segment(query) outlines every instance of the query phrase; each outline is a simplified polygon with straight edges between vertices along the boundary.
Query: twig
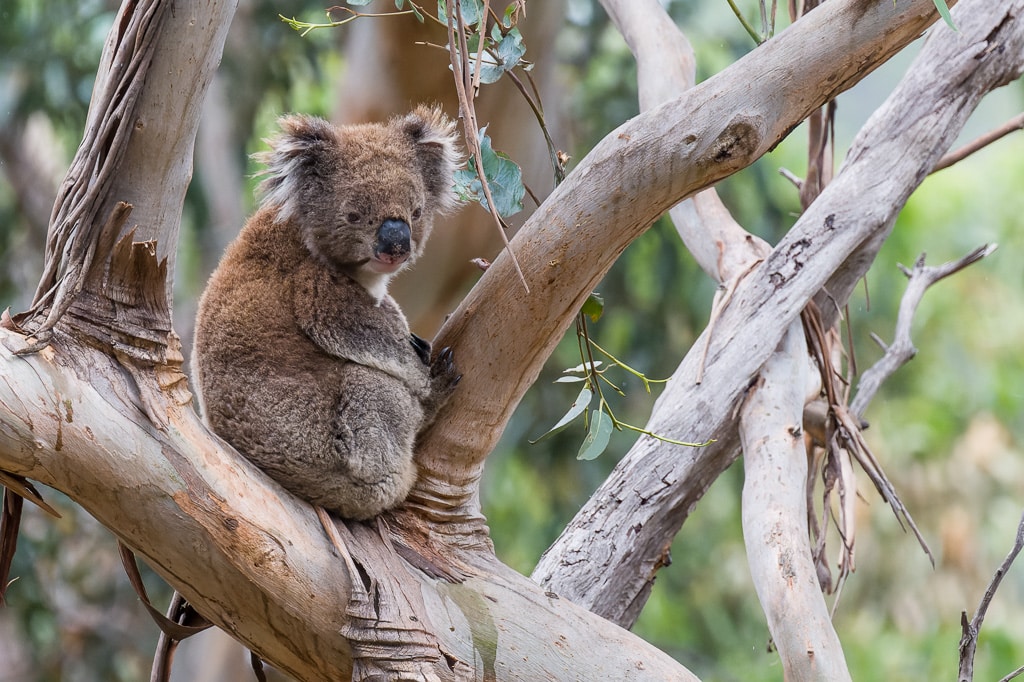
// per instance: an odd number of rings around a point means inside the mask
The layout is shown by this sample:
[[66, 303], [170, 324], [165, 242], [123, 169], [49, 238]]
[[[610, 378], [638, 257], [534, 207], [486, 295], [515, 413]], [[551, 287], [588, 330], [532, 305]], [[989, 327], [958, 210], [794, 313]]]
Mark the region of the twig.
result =
[[915, 356], [917, 351], [911, 340], [911, 326], [913, 317], [926, 289], [936, 282], [957, 272], [990, 254], [997, 248], [997, 244], [990, 244], [978, 248], [957, 261], [952, 261], [936, 267], [925, 266], [923, 253], [917, 260], [912, 271], [904, 270], [910, 281], [899, 308], [893, 342], [885, 348], [884, 356], [863, 374], [858, 385], [858, 392], [849, 407], [856, 418], [862, 418], [868, 405], [884, 381]]
[[1024, 666], [1021, 666], [1006, 676], [1002, 678], [999, 682], [1008, 682], [1018, 676], [1024, 673]]
[[[448, 44], [449, 54], [466, 135], [465, 135], [488, 206], [504, 245], [510, 256], [516, 271], [527, 293], [530, 291], [523, 272], [508, 239], [502, 219], [498, 212], [484, 171], [474, 104], [468, 94], [469, 83], [467, 45], [459, 0], [453, 0], [446, 4], [446, 15], [449, 39]], [[458, 49], [456, 45], [456, 25], [458, 29]]]
[[760, 45], [764, 41], [763, 37], [759, 35], [752, 25], [749, 23], [735, 3], [734, 0], [727, 0], [728, 3], [732, 10], [743, 27], [752, 38], [756, 44]]
[[931, 171], [933, 173], [940, 171], [960, 161], [1006, 135], [1017, 130], [1024, 129], [1024, 112], [1011, 119], [1000, 127], [981, 136], [960, 148], [943, 156]]
[[[382, 13], [362, 13], [343, 6], [334, 6], [325, 11], [330, 22], [326, 23], [314, 23], [301, 21], [293, 17], [289, 18], [278, 13], [278, 17], [291, 28], [299, 32], [300, 36], [304, 37], [314, 30], [324, 28], [334, 28], [342, 26], [360, 18], [377, 18], [410, 14], [414, 13], [413, 9]], [[335, 20], [331, 14], [332, 11], [347, 12], [350, 16], [340, 20]]]
[[780, 167], [778, 172], [786, 179], [790, 181], [799, 191], [803, 184], [803, 180], [791, 171], [783, 167]]
[[[550, 135], [539, 100], [530, 95], [522, 81], [511, 71], [505, 71], [506, 75], [518, 89], [533, 112], [544, 136], [555, 176], [555, 186], [564, 181], [565, 173], [564, 167], [558, 157], [558, 150]], [[538, 204], [540, 203], [531, 190], [527, 187], [530, 194]], [[534, 94], [538, 94], [534, 86]]]
[[[969, 622], [967, 618], [967, 614], [964, 610], [961, 616], [962, 636], [959, 646], [960, 655], [959, 682], [973, 682], [973, 667], [979, 633], [989, 606], [1003, 578], [1024, 546], [1024, 515], [1022, 515], [1018, 528], [1014, 545], [994, 575], [980, 602], [975, 615]], [[1003, 679], [1004, 682], [1020, 674], [1024, 670], [1023, 666]]]
[[489, 0], [484, 0], [482, 16], [479, 22], [478, 45], [478, 49], [472, 82], [472, 89], [474, 98], [479, 94], [483, 55], [486, 43], [486, 38], [487, 16], [489, 12]]

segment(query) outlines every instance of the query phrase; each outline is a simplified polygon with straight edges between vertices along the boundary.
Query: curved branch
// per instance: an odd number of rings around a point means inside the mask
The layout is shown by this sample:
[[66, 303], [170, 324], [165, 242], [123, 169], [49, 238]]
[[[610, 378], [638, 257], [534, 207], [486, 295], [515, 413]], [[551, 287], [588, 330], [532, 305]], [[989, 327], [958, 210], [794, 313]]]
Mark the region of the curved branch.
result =
[[[1002, 563], [996, 571], [986, 590], [972, 619], [968, 621], [966, 611], [961, 613], [962, 636], [959, 646], [960, 658], [958, 682], [973, 682], [973, 667], [979, 634], [989, 607], [1001, 582], [1021, 551], [1024, 547], [1024, 514], [1018, 526], [1014, 544]], [[1019, 668], [1002, 680], [1008, 680], [1018, 675], [1023, 668]]]
[[[624, 248], [668, 208], [754, 161], [780, 141], [807, 113], [852, 85], [921, 33], [936, 16], [932, 0], [901, 0], [896, 4], [837, 0], [812, 13], [730, 67], [681, 96], [632, 119], [605, 137], [553, 192], [512, 241], [532, 293], [508, 285], [516, 277], [510, 258], [500, 255], [441, 330], [435, 343], [452, 347], [461, 366], [472, 368], [442, 415], [441, 425], [424, 434], [419, 454], [421, 477], [409, 500], [412, 510], [441, 512], [445, 527], [478, 528], [480, 538], [486, 537], [475, 496], [484, 458], [493, 449], [514, 409], [584, 301]], [[795, 73], [794, 56], [799, 55], [800, 73]], [[792, 87], [797, 80], [807, 87]]]
[[397, 557], [373, 525], [352, 522], [338, 526], [365, 590], [357, 590], [311, 507], [287, 493], [206, 430], [193, 413], [181, 383], [171, 380], [163, 394], [167, 428], [156, 430], [135, 405], [133, 384], [121, 367], [105, 354], [68, 344], [59, 331], [51, 347], [31, 356], [17, 357], [9, 350], [24, 345], [24, 338], [0, 328], [0, 469], [39, 481], [67, 493], [175, 586], [198, 611], [297, 680], [336, 680], [371, 671], [416, 671], [423, 679], [452, 680], [501, 672], [501, 679], [613, 679], [632, 680], [697, 679], [668, 656], [633, 635], [551, 594], [484, 555], [474, 556], [461, 583], [433, 579]]
[[926, 266], [923, 253], [917, 260], [912, 270], [903, 269], [909, 280], [908, 287], [901, 300], [892, 344], [883, 347], [884, 356], [861, 375], [857, 385], [857, 392], [850, 406], [850, 412], [858, 418], [863, 418], [868, 405], [884, 382], [901, 367], [914, 357], [918, 351], [913, 344], [911, 330], [914, 315], [926, 291], [930, 286], [991, 254], [997, 248], [993, 243], [973, 250], [963, 258], [936, 266]]

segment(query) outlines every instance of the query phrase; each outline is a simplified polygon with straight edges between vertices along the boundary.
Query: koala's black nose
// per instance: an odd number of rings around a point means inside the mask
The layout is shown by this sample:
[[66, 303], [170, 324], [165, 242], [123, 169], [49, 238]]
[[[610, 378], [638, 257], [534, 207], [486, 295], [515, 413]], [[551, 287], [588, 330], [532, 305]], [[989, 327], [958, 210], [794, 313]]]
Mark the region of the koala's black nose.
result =
[[385, 219], [378, 230], [376, 250], [377, 254], [388, 256], [392, 258], [404, 258], [411, 250], [411, 232], [408, 223], [399, 219]]

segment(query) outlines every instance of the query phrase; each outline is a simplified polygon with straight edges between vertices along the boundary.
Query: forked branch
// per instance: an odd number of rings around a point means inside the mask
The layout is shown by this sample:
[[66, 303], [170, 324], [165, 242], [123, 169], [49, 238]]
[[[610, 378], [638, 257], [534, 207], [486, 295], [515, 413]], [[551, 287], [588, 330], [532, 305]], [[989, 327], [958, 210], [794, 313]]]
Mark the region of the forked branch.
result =
[[[959, 646], [960, 660], [958, 682], [972, 682], [974, 673], [974, 660], [980, 631], [989, 607], [1002, 580], [1021, 551], [1024, 547], [1024, 515], [1022, 515], [1017, 531], [1014, 545], [994, 575], [981, 600], [973, 618], [968, 621], [967, 612], [963, 611], [961, 616], [962, 636]], [[1024, 668], [1019, 668], [1005, 678], [1001, 682], [1008, 680], [1021, 673]]]
[[917, 350], [912, 341], [911, 332], [913, 318], [926, 290], [937, 282], [980, 260], [995, 251], [998, 245], [990, 244], [978, 248], [958, 260], [945, 263], [939, 266], [926, 266], [924, 253], [918, 258], [912, 270], [900, 267], [909, 280], [908, 287], [901, 301], [897, 317], [893, 342], [887, 346], [879, 338], [873, 337], [884, 350], [884, 356], [861, 375], [856, 395], [850, 405], [850, 412], [859, 419], [864, 416], [867, 406], [885, 381], [916, 355]]

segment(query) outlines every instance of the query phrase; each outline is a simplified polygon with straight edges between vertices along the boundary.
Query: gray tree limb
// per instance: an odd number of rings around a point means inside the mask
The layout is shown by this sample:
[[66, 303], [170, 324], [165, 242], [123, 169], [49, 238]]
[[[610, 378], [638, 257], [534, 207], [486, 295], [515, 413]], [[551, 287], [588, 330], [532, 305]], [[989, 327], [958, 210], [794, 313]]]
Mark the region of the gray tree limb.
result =
[[[810, 299], [824, 291], [831, 307], [841, 306], [889, 233], [898, 210], [947, 148], [983, 94], [1018, 77], [1022, 68], [1024, 32], [1020, 2], [997, 4], [963, 1], [958, 7], [958, 34], [939, 25], [899, 87], [861, 130], [838, 174], [766, 260], [742, 281], [713, 330], [706, 364], [691, 350], [657, 402], [647, 429], [672, 438], [692, 441], [712, 437], [718, 442], [705, 448], [680, 449], [646, 437], [641, 438], [543, 557], [533, 575], [551, 589], [619, 623], [632, 624], [643, 604], [668, 543], [709, 485], [739, 455], [735, 407], [788, 326]], [[794, 25], [825, 15], [836, 3], [827, 3]], [[708, 343], [707, 332], [694, 344], [697, 349]], [[705, 379], [695, 383], [702, 365]], [[599, 549], [592, 538], [603, 538]]]

